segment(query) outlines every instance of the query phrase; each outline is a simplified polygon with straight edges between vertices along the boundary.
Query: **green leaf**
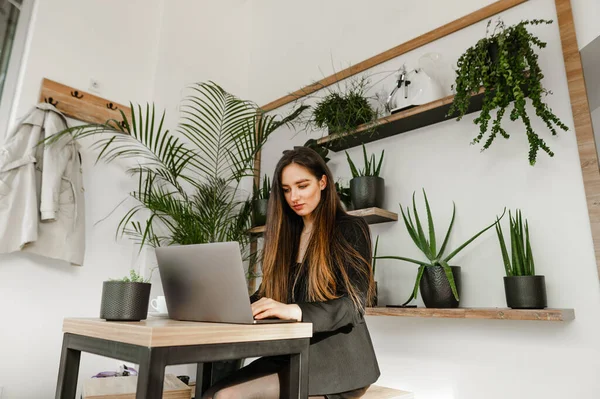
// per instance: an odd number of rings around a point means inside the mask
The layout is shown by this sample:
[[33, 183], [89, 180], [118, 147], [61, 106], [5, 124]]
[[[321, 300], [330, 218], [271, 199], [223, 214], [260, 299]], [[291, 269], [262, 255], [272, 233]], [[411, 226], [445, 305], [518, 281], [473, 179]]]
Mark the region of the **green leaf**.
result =
[[510, 258], [509, 258], [501, 226], [498, 219], [497, 218], [496, 230], [500, 246], [504, 264], [506, 273], [507, 276], [511, 276], [513, 275], [511, 267]]
[[415, 221], [417, 229], [417, 235], [420, 243], [419, 248], [423, 251], [425, 255], [429, 260], [433, 260], [435, 255], [431, 253], [430, 247], [423, 230], [418, 216], [418, 212], [416, 207], [415, 194], [413, 191], [413, 198], [412, 196], [413, 206], [413, 210], [415, 218]]
[[454, 201], [453, 204], [453, 211], [450, 223], [448, 229], [441, 247], [439, 252], [436, 257], [436, 259], [440, 259], [443, 255], [443, 253], [449, 240], [449, 238], [453, 225], [455, 219], [456, 209]]
[[417, 264], [423, 266], [428, 266], [432, 264], [421, 261], [416, 260], [409, 258], [397, 256], [378, 256], [377, 259], [392, 259], [405, 261]]
[[363, 142], [362, 146], [364, 159], [364, 165], [365, 169], [364, 176], [369, 176], [370, 174], [370, 170], [369, 163], [365, 146]]
[[401, 204], [400, 208], [403, 219], [409, 235], [417, 247], [421, 250], [422, 250], [421, 243], [416, 232], [411, 220], [409, 208], [407, 206], [407, 210], [408, 216], [405, 214]]
[[431, 211], [427, 196], [424, 189], [423, 188], [423, 193], [425, 201], [428, 221], [429, 238], [430, 246], [430, 251], [433, 257], [436, 253], [436, 242], [434, 224], [431, 213]]
[[419, 287], [424, 271], [425, 265], [423, 265], [418, 268], [417, 278], [416, 276], [415, 284], [413, 288], [412, 298], [415, 299], [417, 299], [418, 291]]
[[529, 234], [528, 224], [527, 221], [525, 226], [526, 234], [526, 243], [527, 249], [526, 247], [527, 252], [527, 256], [529, 265], [529, 275], [534, 276], [535, 276], [535, 268], [533, 256], [531, 247], [530, 243]]
[[444, 261], [440, 261], [441, 265], [443, 268], [451, 288], [454, 298], [458, 301], [460, 300], [458, 292], [454, 278], [451, 267]]
[[360, 175], [354, 163], [350, 157], [347, 151], [345, 151], [347, 158], [348, 163], [350, 167], [353, 178], [359, 177]]
[[380, 175], [380, 171], [381, 169], [384, 156], [384, 151], [386, 150], [382, 150], [381, 156], [378, 164], [374, 174], [375, 176], [379, 176]]
[[375, 276], [376, 264], [378, 247], [379, 235], [377, 235], [374, 249], [372, 265], [373, 276]]

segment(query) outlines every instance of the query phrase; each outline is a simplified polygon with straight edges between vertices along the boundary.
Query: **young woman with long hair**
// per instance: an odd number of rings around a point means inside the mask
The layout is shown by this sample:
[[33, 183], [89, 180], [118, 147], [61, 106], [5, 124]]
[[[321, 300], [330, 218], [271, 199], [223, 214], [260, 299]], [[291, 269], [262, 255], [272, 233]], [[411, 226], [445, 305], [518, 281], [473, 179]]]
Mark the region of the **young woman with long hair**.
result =
[[[371, 240], [368, 226], [362, 218], [349, 215], [343, 210], [333, 182], [333, 176], [322, 158], [313, 149], [297, 147], [293, 150], [285, 151], [274, 172], [272, 190], [269, 202], [262, 263], [263, 278], [259, 289], [251, 298], [254, 317], [260, 319], [275, 317], [313, 323], [313, 332], [309, 352], [309, 394], [311, 398], [359, 398], [378, 377], [380, 373], [369, 333], [363, 317], [366, 305], [373, 296], [374, 288], [371, 261]], [[286, 355], [260, 358], [217, 383], [206, 392], [203, 398], [245, 398], [276, 399], [280, 397], [280, 387], [286, 383]]]

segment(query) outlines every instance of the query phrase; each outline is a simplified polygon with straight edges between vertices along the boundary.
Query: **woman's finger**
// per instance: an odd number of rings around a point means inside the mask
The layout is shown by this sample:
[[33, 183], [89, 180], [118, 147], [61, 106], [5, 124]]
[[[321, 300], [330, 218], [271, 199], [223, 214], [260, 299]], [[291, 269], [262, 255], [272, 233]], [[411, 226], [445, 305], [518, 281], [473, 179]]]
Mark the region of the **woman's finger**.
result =
[[254, 316], [257, 319], [262, 319], [274, 316], [273, 312], [274, 313], [272, 308], [268, 308], [270, 309], [265, 309], [263, 312], [259, 313]]

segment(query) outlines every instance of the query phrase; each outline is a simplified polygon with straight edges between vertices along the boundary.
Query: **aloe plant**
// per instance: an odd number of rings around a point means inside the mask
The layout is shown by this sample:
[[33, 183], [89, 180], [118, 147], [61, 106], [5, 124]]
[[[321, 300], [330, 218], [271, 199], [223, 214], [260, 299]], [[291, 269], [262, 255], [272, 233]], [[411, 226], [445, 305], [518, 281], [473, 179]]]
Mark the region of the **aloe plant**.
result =
[[353, 178], [364, 176], [379, 176], [384, 156], [384, 150], [382, 150], [381, 157], [377, 163], [375, 155], [374, 153], [368, 158], [365, 145], [362, 145], [363, 150], [364, 162], [365, 167], [359, 170], [354, 163], [350, 157], [347, 151], [345, 151], [347, 158], [351, 171]]
[[428, 261], [421, 261], [405, 257], [397, 256], [379, 256], [378, 259], [393, 259], [406, 261], [419, 265], [417, 276], [411, 296], [406, 303], [413, 299], [417, 298], [419, 285], [423, 275], [426, 266], [438, 266], [442, 267], [448, 280], [454, 296], [456, 300], [459, 300], [459, 296], [449, 262], [453, 258], [468, 245], [487, 230], [496, 225], [503, 217], [505, 212], [493, 223], [480, 231], [465, 242], [449, 254], [445, 256], [444, 255], [453, 225], [455, 218], [456, 208], [453, 201], [453, 209], [451, 221], [442, 244], [438, 250], [437, 245], [435, 229], [430, 206], [424, 189], [423, 192], [427, 215], [428, 237], [425, 233], [417, 210], [414, 191], [412, 198], [412, 203], [414, 219], [408, 206], [404, 212], [402, 204], [400, 204], [401, 213], [406, 227], [411, 238], [416, 245], [426, 257]]
[[509, 210], [510, 235], [511, 245], [511, 256], [509, 257], [503, 234], [500, 223], [496, 222], [496, 229], [501, 249], [506, 272], [506, 276], [535, 276], [535, 266], [529, 238], [529, 229], [527, 219], [524, 226], [521, 211], [517, 210], [514, 218]]

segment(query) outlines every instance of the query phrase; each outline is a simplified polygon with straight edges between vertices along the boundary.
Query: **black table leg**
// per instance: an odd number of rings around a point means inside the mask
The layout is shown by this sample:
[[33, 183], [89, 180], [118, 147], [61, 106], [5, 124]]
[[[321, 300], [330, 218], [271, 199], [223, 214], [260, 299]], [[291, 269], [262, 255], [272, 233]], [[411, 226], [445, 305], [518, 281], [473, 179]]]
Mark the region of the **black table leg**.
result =
[[212, 376], [213, 364], [209, 362], [209, 363], [197, 363], [196, 383], [195, 398], [200, 399], [201, 395], [205, 393], [212, 384]]
[[63, 337], [63, 343], [60, 362], [58, 378], [55, 399], [75, 399], [80, 361], [81, 351], [69, 347], [70, 335], [65, 334]]
[[289, 370], [289, 381], [288, 390], [283, 396], [292, 399], [304, 399], [308, 398], [308, 348], [304, 348], [300, 353], [290, 355]]
[[138, 377], [136, 395], [136, 399], [162, 399], [163, 393], [164, 378], [167, 356], [166, 358], [167, 351], [163, 348], [147, 348], [141, 355]]

